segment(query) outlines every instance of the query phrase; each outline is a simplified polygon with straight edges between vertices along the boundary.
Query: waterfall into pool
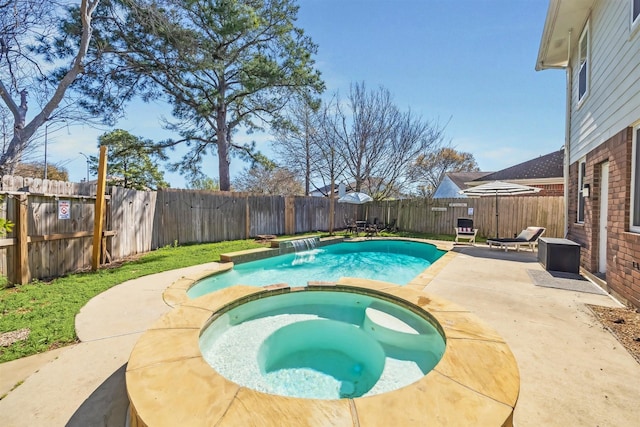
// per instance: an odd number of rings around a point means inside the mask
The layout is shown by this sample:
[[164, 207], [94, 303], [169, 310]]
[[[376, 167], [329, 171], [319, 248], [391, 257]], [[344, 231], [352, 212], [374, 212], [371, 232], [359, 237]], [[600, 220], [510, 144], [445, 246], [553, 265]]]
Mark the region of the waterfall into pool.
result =
[[314, 262], [318, 253], [317, 246], [317, 237], [300, 239], [291, 241], [292, 245], [295, 250], [295, 257], [291, 265], [297, 265]]

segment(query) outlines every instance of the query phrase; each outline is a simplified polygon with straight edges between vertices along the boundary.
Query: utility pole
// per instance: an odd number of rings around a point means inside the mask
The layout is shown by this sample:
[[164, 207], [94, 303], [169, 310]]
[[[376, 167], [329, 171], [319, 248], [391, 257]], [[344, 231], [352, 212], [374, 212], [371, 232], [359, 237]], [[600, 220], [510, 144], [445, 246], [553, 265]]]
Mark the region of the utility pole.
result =
[[48, 170], [47, 156], [48, 136], [48, 128], [49, 124], [48, 122], [45, 126], [45, 131], [44, 152], [44, 179], [46, 180], [48, 177], [47, 168]]
[[81, 152], [78, 153], [85, 157], [86, 161], [87, 169], [87, 174], [86, 181], [88, 184], [89, 180], [89, 170], [90, 168], [89, 157], [85, 154]]

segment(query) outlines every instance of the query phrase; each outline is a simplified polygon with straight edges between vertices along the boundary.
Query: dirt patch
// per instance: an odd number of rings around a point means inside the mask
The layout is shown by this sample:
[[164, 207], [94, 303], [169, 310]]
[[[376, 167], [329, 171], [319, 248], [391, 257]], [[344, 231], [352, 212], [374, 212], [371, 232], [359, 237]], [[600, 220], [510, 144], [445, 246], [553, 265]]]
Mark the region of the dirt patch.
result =
[[640, 312], [634, 309], [626, 308], [615, 308], [592, 305], [587, 305], [600, 321], [606, 329], [610, 331], [631, 355], [640, 363]]
[[18, 341], [22, 341], [27, 339], [30, 333], [30, 329], [26, 328], [0, 334], [0, 347], [7, 347]]

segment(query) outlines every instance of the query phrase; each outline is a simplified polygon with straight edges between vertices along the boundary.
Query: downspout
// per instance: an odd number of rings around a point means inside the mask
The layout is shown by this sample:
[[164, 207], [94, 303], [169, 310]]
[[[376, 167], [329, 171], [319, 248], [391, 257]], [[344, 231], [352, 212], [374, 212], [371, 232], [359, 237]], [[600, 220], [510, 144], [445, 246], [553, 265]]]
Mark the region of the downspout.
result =
[[569, 32], [567, 54], [566, 79], [566, 114], [564, 154], [563, 170], [564, 180], [564, 186], [563, 190], [564, 194], [564, 237], [567, 237], [569, 229], [569, 211], [568, 213], [569, 179], [570, 151], [571, 133], [571, 107], [572, 77], [571, 54], [571, 41], [572, 31], [570, 28]]

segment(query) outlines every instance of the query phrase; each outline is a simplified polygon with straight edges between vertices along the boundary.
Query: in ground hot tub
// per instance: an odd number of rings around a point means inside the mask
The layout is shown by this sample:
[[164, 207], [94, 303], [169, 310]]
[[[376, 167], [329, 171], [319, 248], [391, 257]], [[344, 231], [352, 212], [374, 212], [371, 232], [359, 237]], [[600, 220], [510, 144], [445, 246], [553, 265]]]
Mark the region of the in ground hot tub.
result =
[[258, 391], [285, 396], [324, 399], [367, 396], [383, 393], [411, 384], [427, 374], [439, 361], [446, 349], [443, 330], [433, 316], [392, 299], [355, 292], [322, 290], [312, 287], [307, 291], [289, 292], [258, 299], [235, 307], [215, 318], [203, 332], [200, 341], [200, 347], [204, 358], [217, 372], [234, 382]]
[[[519, 389], [519, 374], [514, 357], [504, 340], [465, 309], [433, 295], [406, 287], [370, 280], [343, 278], [337, 285], [300, 288], [263, 289], [247, 286], [233, 286], [184, 303], [159, 319], [136, 343], [127, 365], [126, 383], [130, 406], [130, 424], [137, 426], [220, 426], [254, 425], [279, 427], [286, 421], [287, 425], [321, 426], [458, 425], [511, 426]], [[209, 339], [219, 346], [227, 337], [225, 332], [248, 327], [255, 332], [252, 321], [266, 317], [285, 319], [258, 339], [240, 332], [238, 343], [255, 342], [253, 368], [257, 377], [266, 378], [273, 372], [286, 372], [288, 368], [322, 370], [326, 365], [312, 358], [315, 349], [347, 355], [342, 362], [336, 358], [330, 367], [340, 366], [345, 372], [331, 372], [324, 377], [334, 380], [334, 392], [343, 398], [303, 398], [263, 391], [231, 380], [204, 360], [201, 343]], [[410, 361], [419, 379], [404, 380], [406, 385], [377, 392], [393, 359], [405, 361], [407, 357], [426, 353], [421, 340], [430, 335], [424, 328], [425, 320], [446, 343], [440, 362], [430, 356]], [[361, 301], [362, 309], [337, 310], [330, 304], [314, 304], [324, 308], [311, 314], [305, 304], [283, 304], [279, 303], [301, 293], [315, 293], [317, 297], [327, 296], [333, 304], [336, 292], [346, 300]], [[385, 354], [385, 364], [373, 388], [358, 385], [358, 371], [377, 378], [381, 358], [379, 346]], [[224, 353], [223, 362], [231, 363], [245, 352], [244, 347], [235, 347], [235, 352]], [[314, 333], [313, 345], [299, 344], [300, 337], [308, 337]], [[275, 384], [288, 384], [278, 377]], [[295, 385], [298, 377], [288, 382]]]

